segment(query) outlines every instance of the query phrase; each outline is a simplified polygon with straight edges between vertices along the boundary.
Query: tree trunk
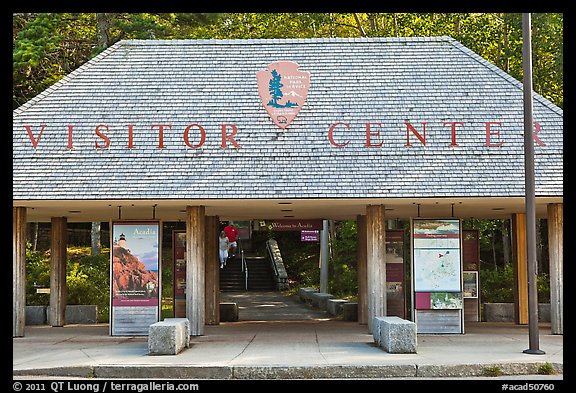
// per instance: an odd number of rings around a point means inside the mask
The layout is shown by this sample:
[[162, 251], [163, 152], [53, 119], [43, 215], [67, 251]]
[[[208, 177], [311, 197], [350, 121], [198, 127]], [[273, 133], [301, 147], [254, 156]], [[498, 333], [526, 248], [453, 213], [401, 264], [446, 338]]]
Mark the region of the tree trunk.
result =
[[497, 267], [497, 260], [495, 248], [496, 240], [496, 231], [493, 230], [492, 233], [491, 240], [492, 246], [492, 250], [493, 262], [496, 269]]
[[358, 29], [362, 37], [367, 37], [367, 35], [360, 21], [357, 13], [353, 13]]
[[510, 234], [509, 230], [510, 230], [509, 220], [507, 219], [502, 221], [501, 232], [502, 230], [503, 244], [503, 255], [505, 264], [510, 262], [511, 261], [510, 254]]
[[39, 228], [38, 222], [34, 222], [32, 223], [31, 224], [31, 229], [30, 227], [31, 233], [31, 243], [32, 251], [36, 251], [37, 250], [38, 230], [38, 226]]
[[110, 34], [110, 22], [108, 14], [104, 13], [96, 13], [96, 27], [97, 43], [97, 47], [101, 49], [105, 49], [109, 47], [110, 41], [109, 32]]
[[542, 235], [541, 230], [542, 226], [541, 223], [541, 219], [537, 219], [536, 222], [536, 252], [537, 266], [537, 270], [536, 274], [542, 273], [544, 271], [543, 266], [543, 251], [544, 249]]
[[101, 224], [100, 222], [92, 222], [91, 233], [91, 255], [99, 255], [101, 252], [100, 230]]

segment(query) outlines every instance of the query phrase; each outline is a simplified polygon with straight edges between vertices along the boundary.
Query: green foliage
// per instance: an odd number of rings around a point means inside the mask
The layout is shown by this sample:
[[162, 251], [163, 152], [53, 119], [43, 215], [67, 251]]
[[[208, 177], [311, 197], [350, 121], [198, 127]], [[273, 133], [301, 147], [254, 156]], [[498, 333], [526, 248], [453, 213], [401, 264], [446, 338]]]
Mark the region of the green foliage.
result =
[[252, 241], [256, 244], [262, 244], [259, 251], [259, 255], [267, 255], [264, 243], [272, 236], [277, 242], [280, 249], [285, 268], [290, 281], [290, 285], [294, 288], [303, 287], [319, 287], [320, 275], [318, 264], [319, 258], [319, 243], [303, 243], [300, 239], [300, 232], [296, 231], [277, 232], [267, 231], [260, 231], [255, 233]]
[[493, 377], [501, 376], [502, 375], [502, 371], [500, 367], [496, 366], [489, 366], [484, 369], [484, 373], [486, 376]]
[[85, 255], [74, 261], [70, 259], [67, 263], [67, 274], [66, 278], [67, 290], [67, 304], [94, 304], [98, 306], [99, 318], [100, 321], [107, 321], [109, 315], [110, 283], [109, 270], [110, 262], [108, 253], [102, 253], [98, 255]]
[[331, 241], [332, 256], [330, 260], [329, 281], [329, 292], [338, 298], [349, 298], [357, 296], [358, 289], [357, 272], [357, 221], [342, 221], [337, 223], [334, 237]]
[[49, 295], [36, 293], [37, 288], [50, 288], [50, 264], [49, 257], [39, 251], [33, 251], [31, 247], [31, 243], [27, 241], [26, 248], [26, 305], [45, 306], [49, 306]]
[[503, 269], [482, 268], [480, 271], [480, 279], [481, 301], [484, 303], [508, 303], [514, 301], [514, 278], [513, 269], [511, 264], [506, 264]]
[[[484, 303], [510, 303], [514, 302], [514, 273], [512, 264], [508, 263], [502, 268], [497, 268], [483, 267], [480, 271], [480, 279], [481, 301]], [[538, 303], [550, 303], [550, 292], [549, 275], [541, 273], [537, 277]]]
[[538, 367], [537, 373], [541, 375], [551, 375], [556, 374], [556, 371], [553, 365], [547, 362]]
[[[252, 39], [265, 38], [376, 37], [450, 36], [517, 79], [522, 79], [522, 31], [521, 14], [517, 13], [221, 13], [106, 13], [105, 17], [108, 46], [122, 39]], [[21, 14], [15, 13], [13, 19], [13, 108], [18, 107], [103, 50], [98, 44], [99, 40], [95, 13], [41, 13]], [[563, 13], [532, 13], [533, 89], [561, 108], [563, 107]]]
[[[83, 251], [69, 252], [76, 255], [69, 258], [67, 265], [66, 283], [67, 287], [67, 304], [73, 304], [98, 305], [99, 322], [107, 322], [109, 317], [109, 293], [110, 289], [109, 266], [109, 253], [105, 252], [94, 256], [90, 255], [90, 247], [85, 247]], [[31, 246], [27, 242], [26, 259], [26, 305], [49, 306], [50, 294], [36, 294], [36, 288], [50, 288], [50, 254], [31, 250]]]

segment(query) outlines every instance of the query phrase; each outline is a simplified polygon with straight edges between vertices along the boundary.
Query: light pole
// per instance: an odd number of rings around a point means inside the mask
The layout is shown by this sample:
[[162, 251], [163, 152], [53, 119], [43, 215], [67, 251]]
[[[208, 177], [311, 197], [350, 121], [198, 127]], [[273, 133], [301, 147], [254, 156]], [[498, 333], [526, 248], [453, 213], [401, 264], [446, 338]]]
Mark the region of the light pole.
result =
[[538, 306], [537, 287], [536, 232], [535, 195], [534, 160], [533, 122], [532, 99], [531, 18], [530, 13], [522, 13], [523, 44], [523, 87], [524, 109], [524, 147], [525, 169], [525, 188], [526, 222], [527, 265], [528, 283], [528, 309], [529, 331], [529, 348], [522, 352], [530, 354], [544, 354], [545, 352], [539, 349]]

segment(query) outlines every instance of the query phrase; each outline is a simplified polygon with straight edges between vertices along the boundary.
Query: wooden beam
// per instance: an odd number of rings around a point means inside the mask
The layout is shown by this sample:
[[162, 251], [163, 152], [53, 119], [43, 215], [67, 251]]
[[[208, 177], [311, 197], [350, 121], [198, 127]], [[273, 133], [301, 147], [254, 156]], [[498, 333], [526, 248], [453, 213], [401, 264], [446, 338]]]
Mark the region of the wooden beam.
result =
[[359, 324], [366, 325], [368, 320], [367, 287], [367, 244], [366, 221], [366, 215], [357, 215], [357, 277], [358, 285], [358, 320]]
[[205, 317], [205, 210], [204, 206], [187, 206], [186, 225], [187, 240], [186, 245], [186, 316], [189, 320], [190, 324], [190, 334], [194, 336], [203, 335], [204, 331]]
[[219, 278], [220, 271], [219, 266], [218, 240], [219, 232], [219, 220], [218, 216], [207, 216], [206, 221], [205, 270], [205, 296], [206, 300], [205, 307], [205, 323], [208, 325], [218, 325], [220, 322], [220, 301]]
[[27, 212], [25, 207], [13, 207], [13, 337], [23, 337], [25, 332], [25, 317], [26, 295], [26, 222]]
[[386, 304], [386, 251], [385, 234], [386, 230], [385, 213], [385, 205], [368, 205], [366, 211], [367, 251], [367, 303], [368, 307], [367, 318], [367, 323], [369, 334], [373, 331], [373, 322], [375, 317], [383, 317], [387, 315]]
[[48, 316], [49, 324], [54, 327], [62, 327], [65, 323], [65, 314], [67, 298], [66, 273], [67, 257], [67, 217], [51, 217], [51, 245], [50, 278], [50, 303], [48, 311]]
[[550, 286], [550, 302], [551, 308], [550, 312], [551, 324], [551, 333], [563, 335], [563, 204], [559, 203], [549, 204], [547, 208], [548, 222], [548, 236], [549, 258]]
[[516, 324], [524, 325], [528, 325], [528, 280], [527, 259], [526, 236], [526, 215], [523, 213], [512, 214], [512, 245], [514, 280], [514, 311]]

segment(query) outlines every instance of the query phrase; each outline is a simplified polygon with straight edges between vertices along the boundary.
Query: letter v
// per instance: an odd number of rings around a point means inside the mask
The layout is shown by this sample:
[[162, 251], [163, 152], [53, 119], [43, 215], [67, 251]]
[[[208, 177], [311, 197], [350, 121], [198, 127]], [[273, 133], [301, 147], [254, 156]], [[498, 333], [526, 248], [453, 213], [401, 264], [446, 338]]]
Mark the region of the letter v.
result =
[[32, 144], [34, 149], [36, 149], [41, 136], [46, 126], [46, 124], [42, 124], [42, 127], [39, 134], [37, 138], [34, 138], [34, 136], [31, 129], [31, 126], [27, 125], [23, 126], [25, 127]]

